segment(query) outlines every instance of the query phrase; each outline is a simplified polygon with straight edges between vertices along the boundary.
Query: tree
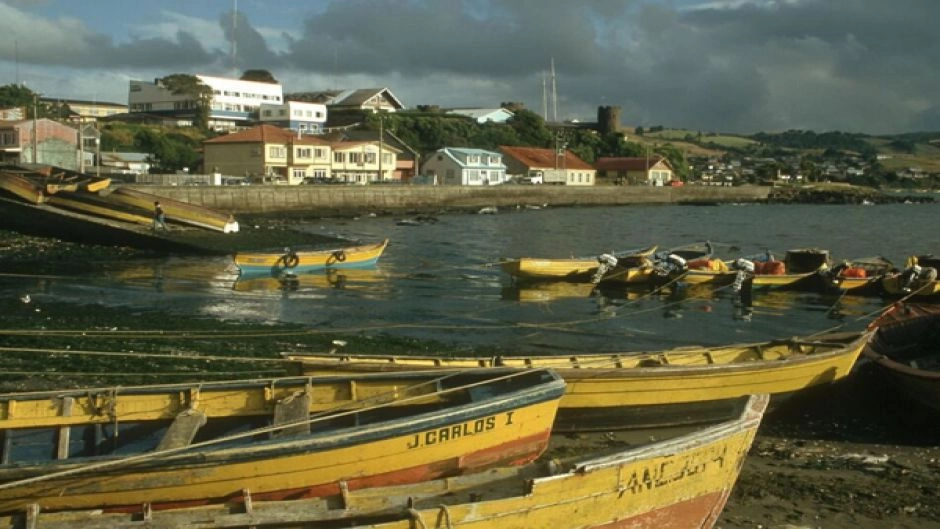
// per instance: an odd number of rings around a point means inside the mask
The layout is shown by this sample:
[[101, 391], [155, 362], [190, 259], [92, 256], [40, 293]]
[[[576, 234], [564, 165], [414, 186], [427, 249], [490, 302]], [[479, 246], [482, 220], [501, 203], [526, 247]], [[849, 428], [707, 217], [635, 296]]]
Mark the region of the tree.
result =
[[203, 130], [208, 129], [208, 125], [212, 95], [212, 88], [202, 83], [196, 76], [188, 74], [172, 74], [159, 80], [160, 84], [167, 89], [174, 95], [184, 95], [190, 97], [193, 103], [195, 112], [195, 123], [197, 127]]
[[262, 69], [249, 69], [244, 72], [240, 78], [240, 80], [259, 82], [274, 84], [278, 84], [278, 82], [268, 70]]

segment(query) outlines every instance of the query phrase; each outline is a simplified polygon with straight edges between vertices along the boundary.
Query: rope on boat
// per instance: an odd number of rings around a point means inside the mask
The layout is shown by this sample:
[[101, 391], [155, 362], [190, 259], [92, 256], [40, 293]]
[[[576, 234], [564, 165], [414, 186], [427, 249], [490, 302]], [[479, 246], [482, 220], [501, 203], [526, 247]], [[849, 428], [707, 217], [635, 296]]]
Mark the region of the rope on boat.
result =
[[[427, 400], [428, 394], [421, 394], [408, 397], [403, 397], [372, 405], [349, 409], [354, 403], [345, 404], [312, 415], [307, 419], [263, 427], [183, 446], [124, 457], [118, 459], [80, 465], [74, 468], [8, 482], [0, 483], [0, 490], [4, 490], [57, 478], [70, 476], [92, 471], [114, 468], [124, 465], [158, 459], [191, 450], [275, 432], [303, 425], [310, 425], [343, 417], [372, 411], [388, 407], [392, 405]], [[433, 379], [402, 387], [355, 403], [368, 403], [381, 400], [384, 396], [406, 393], [421, 387], [431, 385], [435, 387], [442, 381], [466, 373], [462, 371], [456, 371]], [[433, 395], [447, 395], [496, 382], [526, 375], [530, 371], [513, 371], [507, 374], [451, 388], [437, 390]], [[116, 388], [116, 395], [119, 395], [120, 388]], [[272, 378], [272, 383], [278, 380]], [[315, 377], [306, 377], [311, 380]]]

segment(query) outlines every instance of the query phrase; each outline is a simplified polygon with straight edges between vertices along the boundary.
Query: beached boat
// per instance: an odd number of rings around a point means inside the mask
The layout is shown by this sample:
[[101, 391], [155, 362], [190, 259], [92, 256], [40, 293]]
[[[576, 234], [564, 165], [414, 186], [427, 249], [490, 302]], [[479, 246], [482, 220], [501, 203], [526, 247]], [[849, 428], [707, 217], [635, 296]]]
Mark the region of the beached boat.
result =
[[333, 269], [374, 267], [390, 242], [386, 239], [378, 243], [319, 250], [296, 250], [288, 248], [280, 252], [240, 252], [235, 255], [234, 262], [243, 275], [280, 275], [288, 273], [299, 274]]
[[22, 172], [7, 170], [0, 170], [0, 189], [15, 197], [32, 204], [39, 204], [45, 201], [46, 196], [44, 186], [32, 179], [27, 178]]
[[118, 209], [124, 209], [134, 212], [144, 212], [152, 217], [155, 202], [160, 202], [161, 206], [165, 213], [167, 221], [226, 233], [231, 233], [239, 231], [239, 225], [232, 214], [203, 206], [156, 195], [127, 187], [118, 187], [100, 194], [101, 201], [105, 202]]
[[[485, 528], [490, 529], [549, 528], [557, 529], [632, 528], [711, 529], [715, 524], [733, 488], [767, 405], [767, 396], [743, 397], [721, 422], [679, 433], [656, 431], [655, 440], [649, 435], [625, 437], [621, 431], [574, 439], [554, 435], [547, 460], [520, 467], [495, 469], [472, 475], [401, 486], [349, 491], [319, 501], [307, 500], [260, 502], [247, 493], [224, 507], [150, 512], [145, 507], [132, 514], [97, 512], [36, 513], [31, 520], [34, 529], [129, 529], [219, 528], [242, 529], [266, 527], [405, 529]], [[26, 528], [10, 519], [11, 529]]]
[[335, 373], [401, 372], [420, 370], [430, 377], [436, 369], [487, 369], [495, 367], [552, 368], [566, 380], [567, 388], [558, 413], [556, 428], [570, 430], [688, 423], [707, 419], [710, 413], [720, 413], [727, 400], [754, 393], [783, 395], [816, 385], [836, 381], [849, 373], [870, 335], [871, 331], [824, 334], [764, 342], [711, 347], [685, 347], [655, 352], [637, 352], [532, 356], [462, 357], [329, 354], [281, 353], [293, 363], [291, 368], [308, 375]]
[[0, 430], [3, 440], [0, 462], [0, 512], [133, 507], [168, 508], [217, 502], [249, 492], [258, 499], [317, 497], [355, 489], [420, 481], [502, 465], [522, 464], [537, 458], [546, 447], [564, 383], [551, 370], [506, 370], [491, 374], [449, 373], [432, 380], [407, 376], [295, 378], [72, 390], [0, 395]]
[[911, 399], [940, 413], [940, 306], [932, 304], [916, 304], [898, 303], [887, 310], [870, 325], [876, 332], [863, 353], [865, 358], [873, 361], [894, 385]]
[[[600, 266], [597, 255], [591, 257], [553, 258], [538, 258], [526, 257], [502, 260], [499, 265], [502, 270], [518, 281], [556, 281], [589, 282]], [[609, 253], [619, 261], [618, 266], [608, 272], [607, 276], [624, 283], [648, 281], [650, 272], [649, 259], [656, 251], [657, 246], [651, 246], [646, 248]]]

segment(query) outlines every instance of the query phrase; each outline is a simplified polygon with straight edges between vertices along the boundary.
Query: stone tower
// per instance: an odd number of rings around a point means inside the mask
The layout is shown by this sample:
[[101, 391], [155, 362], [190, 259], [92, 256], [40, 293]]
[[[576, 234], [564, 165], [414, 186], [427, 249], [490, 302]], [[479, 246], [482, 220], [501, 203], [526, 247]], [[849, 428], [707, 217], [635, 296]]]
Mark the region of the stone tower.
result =
[[597, 131], [603, 134], [617, 132], [620, 130], [620, 123], [621, 107], [617, 106], [599, 106], [597, 114]]

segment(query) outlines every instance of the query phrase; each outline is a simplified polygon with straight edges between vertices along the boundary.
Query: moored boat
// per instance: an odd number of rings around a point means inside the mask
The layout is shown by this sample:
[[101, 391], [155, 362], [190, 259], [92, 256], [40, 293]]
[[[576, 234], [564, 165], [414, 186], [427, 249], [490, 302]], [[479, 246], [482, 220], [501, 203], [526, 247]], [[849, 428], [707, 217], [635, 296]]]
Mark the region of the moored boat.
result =
[[[783, 260], [777, 260], [771, 256], [750, 260], [754, 266], [752, 286], [756, 288], [787, 288], [816, 290], [823, 280], [821, 273], [829, 268], [830, 258], [828, 250], [812, 249], [793, 249], [786, 252]], [[692, 262], [681, 280], [690, 284], [712, 284], [718, 286], [733, 284], [737, 272], [734, 268], [734, 260], [720, 263], [713, 259]]]
[[262, 527], [349, 528], [394, 529], [483, 527], [493, 529], [543, 528], [567, 529], [665, 527], [673, 529], [711, 529], [715, 524], [733, 488], [767, 406], [767, 396], [740, 398], [733, 409], [720, 422], [678, 433], [657, 432], [655, 441], [649, 436], [624, 438], [622, 432], [609, 432], [595, 437], [573, 440], [553, 435], [551, 459], [520, 467], [495, 469], [477, 474], [400, 486], [343, 492], [322, 501], [300, 500], [260, 503], [247, 493], [223, 508], [151, 512], [144, 508], [133, 514], [114, 514], [97, 511], [36, 514], [31, 520], [35, 529], [62, 529], [81, 526], [86, 529], [166, 529], [184, 527], [226, 527], [232, 529]]
[[349, 490], [412, 482], [481, 470], [492, 466], [522, 464], [537, 458], [545, 449], [564, 384], [554, 372], [505, 370], [491, 374], [449, 373], [432, 380], [400, 374], [362, 377], [289, 378], [9, 394], [0, 396], [0, 428], [4, 440], [0, 462], [0, 512], [102, 508], [166, 508], [220, 502], [248, 491], [258, 499], [318, 497]]
[[895, 268], [892, 262], [881, 256], [868, 257], [846, 260], [823, 273], [823, 276], [829, 287], [841, 292], [852, 295], [876, 295], [881, 293], [881, 279]]
[[362, 268], [374, 267], [390, 242], [386, 239], [378, 243], [317, 250], [295, 250], [287, 248], [280, 252], [238, 252], [234, 258], [234, 263], [243, 275], [274, 275], [307, 273], [329, 269]]
[[[554, 258], [541, 258], [525, 257], [502, 260], [499, 264], [500, 268], [515, 279], [521, 281], [556, 281], [589, 282], [600, 266], [597, 255], [590, 257]], [[644, 265], [656, 250], [656, 245], [644, 248], [609, 253], [622, 263], [616, 270], [611, 270], [608, 275], [624, 283], [647, 281], [649, 274]]]
[[293, 363], [292, 368], [307, 374], [423, 371], [429, 377], [438, 369], [488, 369], [496, 367], [534, 368], [552, 368], [566, 380], [567, 388], [558, 412], [557, 429], [578, 430], [589, 428], [694, 423], [722, 410], [728, 400], [754, 393], [784, 395], [812, 386], [836, 381], [849, 373], [872, 332], [825, 333], [809, 337], [712, 347], [685, 347], [654, 352], [636, 352], [533, 356], [463, 357], [281, 353]]
[[940, 413], [940, 306], [931, 304], [898, 303], [889, 308], [870, 325], [876, 331], [863, 353], [865, 358], [875, 363], [879, 369], [897, 388], [911, 399], [935, 411]]
[[906, 264], [905, 270], [892, 272], [882, 276], [881, 285], [883, 291], [886, 295], [895, 297], [899, 296], [919, 298], [940, 298], [940, 279], [937, 274], [940, 270], [940, 258], [930, 254], [910, 256]]

